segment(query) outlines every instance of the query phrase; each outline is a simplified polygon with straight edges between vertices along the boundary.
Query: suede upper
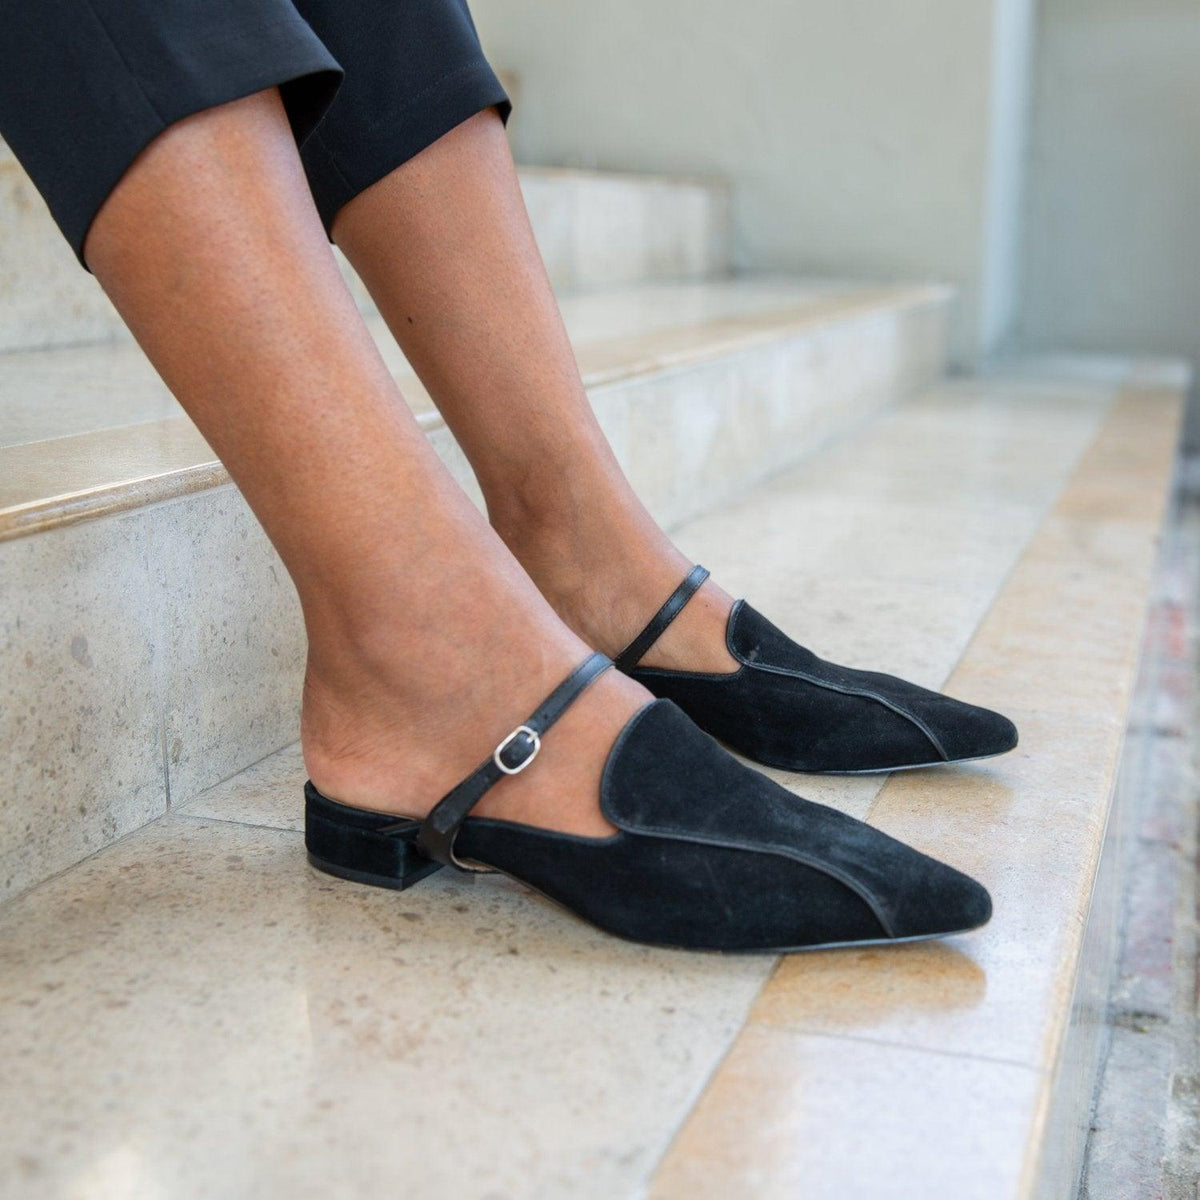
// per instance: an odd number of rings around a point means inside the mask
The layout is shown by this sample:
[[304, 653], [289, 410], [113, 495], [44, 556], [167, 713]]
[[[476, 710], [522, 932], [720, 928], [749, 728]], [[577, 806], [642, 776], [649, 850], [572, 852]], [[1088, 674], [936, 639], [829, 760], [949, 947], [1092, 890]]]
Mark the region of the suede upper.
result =
[[[949, 873], [952, 890], [972, 881], [846, 813], [795, 796], [765, 776], [741, 764], [697, 728], [674, 704], [660, 701], [643, 710], [623, 734], [608, 762], [602, 786], [601, 807], [613, 824], [631, 833], [684, 837], [704, 844], [736, 847], [785, 857], [819, 871], [846, 885], [868, 905], [890, 937], [903, 937], [929, 927], [930, 888], [936, 903], [940, 875]], [[718, 797], [719, 803], [697, 803], [698, 795]]]
[[639, 667], [629, 672], [656, 695], [673, 700], [705, 730], [756, 762], [797, 771], [840, 772], [879, 770], [988, 756], [1010, 750], [1016, 743], [1016, 728], [1000, 714], [944, 696], [888, 675], [838, 666], [795, 643], [743, 600], [730, 613], [726, 640], [731, 654], [743, 665], [729, 674], [692, 673]]
[[[637, 941], [676, 947], [730, 950], [779, 950], [824, 944], [928, 936], [974, 928], [991, 915], [988, 893], [970, 878], [839, 812], [798, 798], [732, 758], [672, 704], [660, 700], [642, 709], [628, 724], [611, 751], [601, 785], [601, 808], [619, 832], [605, 839], [580, 838], [487, 818], [467, 818], [453, 846], [457, 858], [493, 867], [522, 880], [606, 931]], [[379, 813], [341, 822], [346, 809], [309, 790], [306, 842], [314, 857], [351, 875], [366, 860], [381, 866], [380, 875], [412, 869], [415, 846], [371, 850], [363, 841], [409, 839], [412, 826]]]

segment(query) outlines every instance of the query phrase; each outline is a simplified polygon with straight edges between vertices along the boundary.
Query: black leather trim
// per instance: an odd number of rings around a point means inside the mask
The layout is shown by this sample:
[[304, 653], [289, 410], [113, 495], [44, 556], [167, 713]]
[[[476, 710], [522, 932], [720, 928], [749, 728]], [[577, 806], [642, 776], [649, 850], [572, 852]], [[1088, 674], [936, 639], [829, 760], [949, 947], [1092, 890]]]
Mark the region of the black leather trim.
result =
[[929, 727], [921, 718], [881, 695], [869, 689], [849, 687], [835, 684], [795, 669], [775, 667], [767, 664], [757, 663], [746, 663], [751, 668], [782, 676], [800, 679], [826, 690], [836, 692], [840, 694], [856, 696], [874, 701], [912, 723], [929, 741], [944, 761], [948, 761], [949, 757], [941, 742]]
[[872, 700], [908, 720], [926, 736], [944, 761], [949, 761], [949, 756], [940, 740], [920, 717], [884, 696], [870, 689], [840, 685], [796, 669], [779, 667], [765, 663], [749, 661], [733, 645], [733, 631], [736, 618], [746, 601], [740, 599], [732, 608], [727, 628], [727, 644], [732, 655], [747, 668], [766, 671], [774, 674], [801, 679], [818, 687], [845, 695], [853, 695]]
[[726, 646], [732, 656], [741, 664], [737, 671], [724, 673], [675, 671], [658, 668], [638, 668], [638, 674], [648, 674], [674, 678], [690, 678], [719, 681], [733, 679], [746, 670], [759, 670], [782, 676], [800, 679], [817, 687], [845, 695], [857, 696], [876, 702], [908, 721], [922, 733], [945, 762], [950, 761], [950, 757], [940, 739], [920, 717], [870, 689], [839, 685], [793, 668], [776, 667], [766, 663], [747, 659], [735, 646], [734, 633], [737, 617], [746, 603], [745, 599], [738, 599], [731, 609], [726, 628]]
[[[453, 856], [453, 843], [462, 823], [485, 793], [506, 774], [490, 755], [479, 767], [438, 802], [421, 825], [416, 844], [425, 855], [445, 865], [463, 866]], [[547, 698], [537, 710], [521, 724], [540, 737], [557, 721], [588, 685], [614, 664], [605, 655], [595, 652], [583, 661]]]
[[697, 563], [640, 633], [614, 659], [615, 666], [625, 673], [633, 669], [695, 594], [709, 576], [709, 571]]
[[792, 848], [767, 841], [708, 836], [675, 827], [631, 822], [616, 812], [610, 796], [613, 774], [623, 746], [641, 721], [658, 706], [671, 702], [660, 700], [636, 712], [614, 742], [602, 774], [600, 792], [600, 810], [614, 826], [628, 833], [655, 836], [702, 845], [707, 845], [758, 853], [767, 853], [790, 859], [833, 878], [856, 893], [869, 907], [889, 937], [896, 937], [895, 927], [884, 903], [871, 889], [847, 872], [820, 859], [808, 856]]

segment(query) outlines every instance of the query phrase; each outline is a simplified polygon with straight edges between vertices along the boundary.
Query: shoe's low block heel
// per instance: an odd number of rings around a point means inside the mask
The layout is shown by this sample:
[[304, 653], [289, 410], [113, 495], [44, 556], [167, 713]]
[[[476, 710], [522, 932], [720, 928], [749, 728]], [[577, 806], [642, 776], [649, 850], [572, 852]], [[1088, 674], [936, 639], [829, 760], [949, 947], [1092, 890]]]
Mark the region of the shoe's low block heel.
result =
[[440, 869], [441, 865], [421, 852], [416, 843], [420, 822], [402, 820], [390, 814], [373, 813], [340, 805], [320, 795], [310, 784], [306, 789], [305, 843], [310, 863], [321, 871], [351, 881], [399, 890], [408, 888]]

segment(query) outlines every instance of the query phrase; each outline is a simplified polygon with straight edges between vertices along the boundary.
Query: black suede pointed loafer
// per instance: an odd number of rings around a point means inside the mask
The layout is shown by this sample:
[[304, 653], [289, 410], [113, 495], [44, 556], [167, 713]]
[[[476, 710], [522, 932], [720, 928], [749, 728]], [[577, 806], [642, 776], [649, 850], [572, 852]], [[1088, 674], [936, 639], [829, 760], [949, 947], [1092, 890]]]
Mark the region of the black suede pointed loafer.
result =
[[492, 783], [532, 765], [548, 728], [610, 661], [593, 654], [474, 773], [438, 803], [424, 822], [344, 806], [306, 784], [306, 844], [310, 860], [319, 870], [360, 882], [404, 890], [446, 864], [465, 870], [496, 870], [523, 882], [604, 931], [633, 941], [676, 948], [728, 951], [781, 951], [926, 939], [974, 929], [989, 920], [992, 904], [985, 889], [969, 877], [834, 809], [802, 800], [735, 760], [668, 701], [656, 700], [633, 716], [611, 749], [601, 781], [600, 808], [618, 832], [600, 840], [564, 834], [468, 814]]
[[1017, 728], [1004, 716], [884, 674], [853, 669], [831, 663], [798, 645], [742, 600], [736, 601], [728, 619], [726, 643], [740, 667], [729, 673], [697, 673], [638, 666], [641, 659], [708, 577], [707, 570], [697, 565], [633, 642], [616, 659], [616, 665], [659, 697], [670, 699], [692, 718], [698, 726], [744, 756], [763, 765], [807, 773], [871, 773], [993, 757], [1016, 747]]

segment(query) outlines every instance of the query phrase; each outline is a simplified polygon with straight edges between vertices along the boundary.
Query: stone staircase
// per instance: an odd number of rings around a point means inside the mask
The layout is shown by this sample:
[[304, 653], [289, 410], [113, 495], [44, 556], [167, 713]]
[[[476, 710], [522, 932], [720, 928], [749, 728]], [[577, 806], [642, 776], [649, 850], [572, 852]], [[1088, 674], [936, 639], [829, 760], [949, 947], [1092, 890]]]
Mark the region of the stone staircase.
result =
[[[635, 485], [688, 553], [818, 651], [1009, 710], [1023, 729], [1020, 749], [995, 763], [885, 778], [779, 778], [797, 792], [841, 807], [973, 872], [993, 890], [997, 917], [977, 936], [932, 945], [775, 958], [689, 955], [615, 944], [511, 884], [439, 875], [402, 896], [333, 882], [302, 861], [296, 721], [303, 641], [294, 593], [276, 557], [212, 453], [120, 329], [104, 298], [57, 241], [16, 165], [0, 155], [0, 717], [8, 782], [0, 805], [0, 1007], [9, 1036], [0, 1043], [0, 1196], [358, 1196], [386, 1182], [421, 1195], [1012, 1197], [1072, 1195], [1096, 1070], [1095, 1008], [1106, 985], [1121, 877], [1120, 749], [1188, 377], [1180, 364], [1066, 359], [1014, 362], [976, 379], [944, 379], [947, 289], [730, 275], [727, 190], [720, 182], [527, 169], [521, 180], [595, 409]], [[362, 307], [422, 425], [457, 479], [473, 487], [464, 459], [365, 298]]]
[[[727, 184], [712, 178], [659, 177], [538, 167], [520, 171], [524, 196], [548, 272], [556, 288], [580, 290], [657, 280], [713, 279], [729, 272], [729, 197]], [[72, 253], [58, 234], [39, 196], [6, 145], [0, 140], [0, 264], [0, 352], [126, 338], [125, 328], [95, 281], [79, 269]], [[364, 311], [374, 311], [370, 300], [345, 262], [344, 273]]]

